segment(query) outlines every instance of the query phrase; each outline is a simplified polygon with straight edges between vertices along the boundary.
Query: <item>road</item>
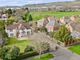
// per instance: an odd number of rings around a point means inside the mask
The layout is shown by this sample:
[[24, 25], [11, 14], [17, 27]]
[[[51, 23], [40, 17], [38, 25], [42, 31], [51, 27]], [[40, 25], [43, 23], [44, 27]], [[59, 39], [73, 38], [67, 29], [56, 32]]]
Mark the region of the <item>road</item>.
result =
[[56, 51], [52, 52], [53, 56], [54, 55], [56, 56], [52, 59], [50, 60], [80, 60], [80, 56], [66, 49], [66, 48], [61, 47]]

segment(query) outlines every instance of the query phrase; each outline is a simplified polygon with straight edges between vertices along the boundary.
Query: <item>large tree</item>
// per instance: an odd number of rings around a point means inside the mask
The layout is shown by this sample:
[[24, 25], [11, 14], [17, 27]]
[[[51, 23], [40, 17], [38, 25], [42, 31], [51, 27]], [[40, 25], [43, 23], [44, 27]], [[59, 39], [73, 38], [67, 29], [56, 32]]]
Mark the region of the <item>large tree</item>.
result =
[[39, 56], [41, 56], [41, 54], [46, 52], [49, 51], [50, 47], [49, 43], [45, 42], [44, 42], [37, 40], [38, 41], [34, 41], [32, 42], [35, 52], [36, 50], [38, 54], [39, 52]]
[[9, 9], [5, 11], [7, 12], [5, 13], [8, 13], [10, 15], [13, 13], [11, 9]]

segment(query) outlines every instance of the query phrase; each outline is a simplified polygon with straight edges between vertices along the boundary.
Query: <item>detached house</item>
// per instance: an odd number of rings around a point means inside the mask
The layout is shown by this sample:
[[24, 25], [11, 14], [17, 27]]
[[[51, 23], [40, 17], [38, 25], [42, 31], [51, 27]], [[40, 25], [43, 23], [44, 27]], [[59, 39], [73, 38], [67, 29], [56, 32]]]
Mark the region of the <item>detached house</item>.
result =
[[80, 16], [78, 15], [74, 16], [72, 16], [70, 17], [71, 21], [76, 22], [78, 22], [80, 20]]
[[3, 20], [7, 20], [8, 19], [8, 15], [6, 14], [0, 14], [0, 19]]
[[2, 20], [7, 20], [8, 18], [7, 14], [2, 14], [2, 18], [1, 16]]
[[73, 38], [80, 38], [80, 23], [78, 22], [72, 22], [74, 21], [71, 22], [66, 26], [70, 31]]
[[67, 24], [71, 21], [70, 17], [66, 16], [67, 17], [60, 18], [60, 22], [63, 24]]
[[15, 23], [15, 24], [7, 26], [6, 29], [6, 33], [7, 33], [9, 37], [13, 37], [20, 38], [27, 37], [31, 35], [31, 28], [29, 24], [23, 23]]
[[58, 30], [60, 26], [60, 24], [58, 20], [54, 17], [48, 17], [44, 20], [43, 25], [47, 30], [48, 32], [52, 32]]

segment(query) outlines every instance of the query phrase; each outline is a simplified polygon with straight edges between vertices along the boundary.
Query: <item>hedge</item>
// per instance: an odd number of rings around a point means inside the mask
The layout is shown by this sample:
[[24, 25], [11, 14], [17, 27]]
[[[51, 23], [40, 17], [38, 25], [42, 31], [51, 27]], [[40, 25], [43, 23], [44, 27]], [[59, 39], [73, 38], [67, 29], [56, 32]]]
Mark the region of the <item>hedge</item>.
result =
[[38, 55], [38, 53], [34, 51], [29, 52], [20, 54], [20, 56], [16, 59], [14, 60], [21, 60], [27, 58]]

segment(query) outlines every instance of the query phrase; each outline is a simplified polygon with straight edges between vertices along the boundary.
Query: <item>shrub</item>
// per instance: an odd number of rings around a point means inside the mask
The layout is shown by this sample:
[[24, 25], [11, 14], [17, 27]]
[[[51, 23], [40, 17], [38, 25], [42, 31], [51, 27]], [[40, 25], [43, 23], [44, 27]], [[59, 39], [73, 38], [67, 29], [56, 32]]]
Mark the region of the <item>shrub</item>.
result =
[[31, 46], [27, 46], [24, 51], [25, 52], [33, 51], [35, 49]]

